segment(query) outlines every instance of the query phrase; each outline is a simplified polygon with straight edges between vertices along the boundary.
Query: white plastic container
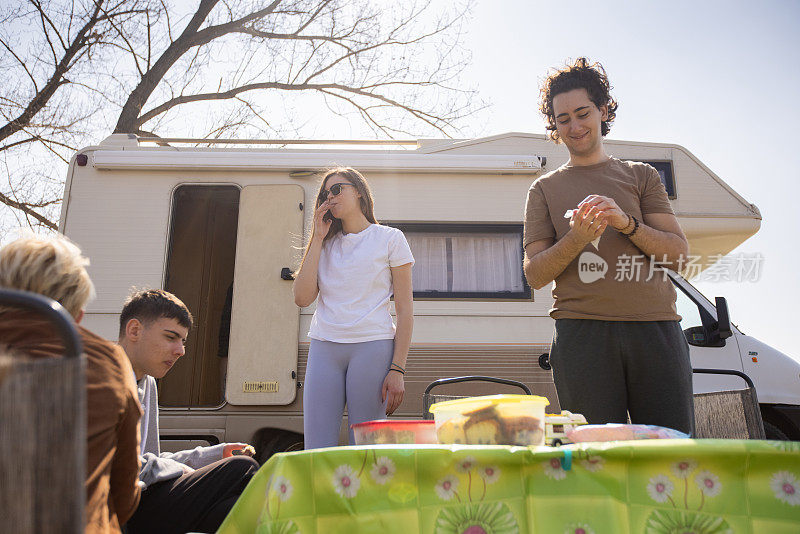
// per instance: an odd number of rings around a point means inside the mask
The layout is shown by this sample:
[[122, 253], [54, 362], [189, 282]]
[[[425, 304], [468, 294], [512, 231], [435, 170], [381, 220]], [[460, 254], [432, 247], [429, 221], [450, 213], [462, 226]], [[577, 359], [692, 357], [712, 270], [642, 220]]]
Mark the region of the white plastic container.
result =
[[516, 445], [528, 446], [544, 444], [545, 432], [545, 408], [550, 402], [544, 397], [528, 395], [491, 395], [493, 396], [471, 397], [437, 403], [431, 406], [430, 410], [434, 415], [437, 438], [441, 444]]

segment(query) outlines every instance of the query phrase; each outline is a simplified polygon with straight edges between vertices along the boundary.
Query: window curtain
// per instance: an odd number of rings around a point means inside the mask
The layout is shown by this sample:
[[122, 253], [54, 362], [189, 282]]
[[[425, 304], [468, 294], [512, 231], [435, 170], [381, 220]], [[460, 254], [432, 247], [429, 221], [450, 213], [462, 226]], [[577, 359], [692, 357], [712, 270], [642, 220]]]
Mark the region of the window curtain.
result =
[[519, 236], [515, 234], [485, 234], [481, 235], [456, 236], [452, 238], [453, 292], [499, 292], [506, 291], [517, 292], [524, 291], [520, 274], [522, 261]]
[[413, 270], [413, 290], [419, 292], [428, 291], [451, 292], [519, 292], [524, 290], [521, 274], [522, 253], [519, 233], [451, 234], [419, 232], [406, 232], [406, 236], [415, 259]]
[[446, 236], [441, 234], [415, 233], [407, 232], [406, 237], [415, 260], [412, 272], [413, 291], [417, 292], [424, 291], [447, 291], [448, 269], [448, 261], [446, 248]]

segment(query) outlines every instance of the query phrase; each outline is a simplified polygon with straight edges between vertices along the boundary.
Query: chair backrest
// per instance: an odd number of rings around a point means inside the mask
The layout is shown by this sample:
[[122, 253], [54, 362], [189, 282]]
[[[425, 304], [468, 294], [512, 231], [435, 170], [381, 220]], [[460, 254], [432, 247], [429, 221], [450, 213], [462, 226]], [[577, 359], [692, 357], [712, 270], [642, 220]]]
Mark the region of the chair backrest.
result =
[[736, 375], [744, 379], [748, 385], [748, 389], [722, 391], [694, 394], [695, 422], [695, 437], [700, 438], [747, 439], [765, 439], [765, 435], [760, 410], [754, 385], [750, 379], [745, 375], [736, 371], [723, 370], [695, 369], [695, 373]]
[[434, 418], [433, 414], [430, 412], [429, 408], [434, 404], [440, 402], [462, 398], [467, 398], [466, 396], [448, 395], [444, 395], [428, 394], [423, 396], [423, 420], [433, 420]]
[[506, 385], [521, 389], [526, 395], [532, 395], [530, 388], [524, 383], [509, 379], [492, 377], [475, 375], [467, 376], [439, 379], [431, 383], [427, 386], [423, 396], [423, 411], [422, 415], [423, 419], [428, 420], [434, 419], [434, 415], [429, 412], [429, 407], [438, 402], [469, 397], [462, 395], [454, 395], [436, 394], [430, 393], [434, 388], [446, 385], [467, 382], [480, 382]]
[[[84, 527], [86, 456], [85, 358], [80, 355], [80, 340], [66, 315], [57, 329], [64, 333], [68, 355], [72, 357], [32, 360], [0, 351], [0, 466], [0, 515], [4, 526], [20, 534], [60, 532], [82, 532]], [[8, 290], [0, 290], [0, 304], [20, 302], [8, 296]], [[63, 310], [56, 302], [52, 310]], [[73, 337], [67, 340], [70, 329]]]
[[746, 389], [698, 394], [694, 396], [695, 414], [695, 438], [758, 439], [765, 439], [763, 424], [757, 404], [755, 404], [751, 390]]

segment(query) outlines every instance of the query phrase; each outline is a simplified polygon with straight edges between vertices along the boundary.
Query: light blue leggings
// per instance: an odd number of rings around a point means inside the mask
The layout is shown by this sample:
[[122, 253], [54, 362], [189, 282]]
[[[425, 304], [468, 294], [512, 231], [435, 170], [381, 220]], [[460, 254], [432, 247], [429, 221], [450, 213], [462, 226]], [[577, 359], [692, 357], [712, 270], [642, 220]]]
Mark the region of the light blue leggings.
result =
[[[338, 446], [339, 434], [344, 409], [347, 404], [349, 425], [377, 419], [384, 419], [386, 403], [381, 400], [381, 389], [393, 357], [394, 340], [388, 339], [357, 343], [338, 343], [311, 339], [303, 395], [305, 449]], [[354, 444], [353, 431], [349, 430], [350, 443]]]

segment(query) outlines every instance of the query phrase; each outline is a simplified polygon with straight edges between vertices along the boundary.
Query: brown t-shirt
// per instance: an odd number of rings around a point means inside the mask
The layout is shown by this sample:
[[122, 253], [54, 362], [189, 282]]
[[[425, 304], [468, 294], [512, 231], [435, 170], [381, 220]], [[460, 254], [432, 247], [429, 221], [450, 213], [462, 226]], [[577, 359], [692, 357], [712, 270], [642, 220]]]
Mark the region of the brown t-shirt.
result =
[[[590, 243], [556, 278], [552, 291], [555, 302], [549, 314], [555, 319], [567, 318], [615, 321], [648, 321], [681, 320], [676, 311], [676, 291], [663, 272], [656, 269], [658, 262], [654, 263], [626, 237], [609, 226], [601, 237], [597, 249]], [[569, 230], [569, 218], [565, 218], [566, 211], [574, 209], [589, 195], [595, 194], [612, 198], [622, 210], [642, 221], [643, 215], [655, 213], [673, 213], [666, 191], [656, 170], [647, 164], [610, 158], [602, 163], [588, 166], [563, 166], [537, 179], [529, 190], [526, 207], [523, 246], [535, 241], [551, 238], [558, 242]]]
[[[139, 502], [140, 490], [137, 484], [139, 469], [139, 421], [142, 414], [133, 373], [129, 360], [121, 348], [79, 326], [78, 328], [86, 358], [87, 453], [86, 496], [86, 533], [96, 534], [119, 533], [121, 527], [132, 515]], [[9, 348], [11, 352], [23, 354], [36, 358], [56, 357], [64, 353], [63, 344], [51, 323], [36, 313], [0, 308], [0, 344]]]

